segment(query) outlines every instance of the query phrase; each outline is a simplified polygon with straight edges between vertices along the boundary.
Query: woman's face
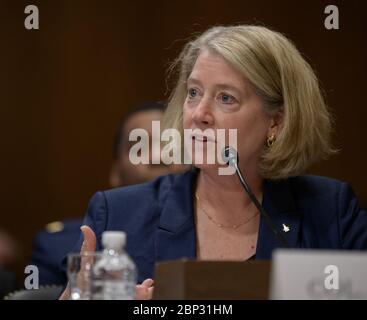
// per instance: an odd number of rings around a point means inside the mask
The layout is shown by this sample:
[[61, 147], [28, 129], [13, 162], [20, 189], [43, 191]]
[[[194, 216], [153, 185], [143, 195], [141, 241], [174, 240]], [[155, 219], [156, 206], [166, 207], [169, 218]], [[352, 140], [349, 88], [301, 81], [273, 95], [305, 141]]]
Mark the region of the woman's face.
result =
[[[244, 77], [220, 56], [204, 50], [199, 56], [187, 81], [187, 95], [183, 110], [183, 129], [226, 129], [226, 137], [228, 137], [228, 129], [237, 129], [237, 149], [241, 166], [247, 170], [258, 170], [260, 158], [267, 136], [275, 130], [274, 120], [264, 112], [261, 101]], [[195, 143], [199, 148], [203, 148], [204, 158], [207, 151], [218, 143], [209, 138], [193, 137], [191, 141], [192, 149], [185, 139], [185, 149], [192, 155], [195, 166], [202, 169], [209, 164], [195, 164]]]

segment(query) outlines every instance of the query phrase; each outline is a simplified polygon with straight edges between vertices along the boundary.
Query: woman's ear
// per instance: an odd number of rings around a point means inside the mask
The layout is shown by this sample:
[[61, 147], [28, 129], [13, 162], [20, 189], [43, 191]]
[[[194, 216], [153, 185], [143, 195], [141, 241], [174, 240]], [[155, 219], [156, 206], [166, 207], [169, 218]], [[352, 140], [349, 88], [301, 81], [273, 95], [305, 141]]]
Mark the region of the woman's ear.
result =
[[268, 132], [268, 136], [275, 135], [277, 135], [280, 131], [283, 125], [284, 117], [284, 111], [282, 107], [276, 114], [272, 116], [270, 120], [270, 124]]

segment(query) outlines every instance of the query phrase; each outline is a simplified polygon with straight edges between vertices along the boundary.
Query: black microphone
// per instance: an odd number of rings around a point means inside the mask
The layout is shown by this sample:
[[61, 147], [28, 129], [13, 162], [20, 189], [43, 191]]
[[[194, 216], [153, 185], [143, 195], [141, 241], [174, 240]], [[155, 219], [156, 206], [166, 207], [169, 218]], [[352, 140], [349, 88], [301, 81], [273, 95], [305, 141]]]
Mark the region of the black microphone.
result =
[[257, 208], [268, 226], [272, 231], [277, 240], [281, 243], [283, 247], [290, 248], [289, 244], [282, 234], [278, 232], [278, 231], [271, 218], [267, 213], [259, 202], [244, 178], [238, 165], [238, 154], [236, 150], [230, 146], [226, 146], [222, 152], [222, 157], [223, 161], [227, 163], [231, 166], [234, 167], [241, 184], [250, 198]]

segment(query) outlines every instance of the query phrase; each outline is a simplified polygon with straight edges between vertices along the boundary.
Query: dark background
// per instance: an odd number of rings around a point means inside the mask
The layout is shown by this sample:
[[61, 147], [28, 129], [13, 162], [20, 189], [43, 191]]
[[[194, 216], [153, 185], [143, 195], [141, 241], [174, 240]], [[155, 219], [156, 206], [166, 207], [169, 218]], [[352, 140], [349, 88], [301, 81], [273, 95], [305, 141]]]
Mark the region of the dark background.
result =
[[[317, 72], [327, 94], [327, 98], [336, 120], [335, 145], [341, 149], [341, 153], [310, 169], [310, 173], [329, 176], [349, 182], [361, 199], [367, 200], [366, 174], [367, 154], [365, 150], [367, 137], [366, 131], [367, 51], [367, 7], [364, 1], [267, 1], [263, 0], [249, 1], [138, 1], [78, 0], [26, 1], [0, 0], [0, 35], [1, 39], [0, 70], [0, 146], [1, 150], [0, 227], [14, 235], [21, 245], [22, 255], [16, 267], [19, 275], [29, 258], [33, 235], [48, 222], [83, 215], [89, 199], [94, 192], [108, 187], [108, 172], [112, 157], [112, 137], [120, 118], [135, 105], [145, 101], [160, 100], [167, 97], [166, 69], [191, 35], [218, 24], [248, 23], [264, 24], [286, 34], [297, 46]], [[40, 12], [40, 30], [25, 30], [24, 25], [24, 7], [29, 4], [37, 5]], [[340, 17], [340, 30], [326, 30], [324, 26], [325, 8], [329, 4], [338, 5]]]

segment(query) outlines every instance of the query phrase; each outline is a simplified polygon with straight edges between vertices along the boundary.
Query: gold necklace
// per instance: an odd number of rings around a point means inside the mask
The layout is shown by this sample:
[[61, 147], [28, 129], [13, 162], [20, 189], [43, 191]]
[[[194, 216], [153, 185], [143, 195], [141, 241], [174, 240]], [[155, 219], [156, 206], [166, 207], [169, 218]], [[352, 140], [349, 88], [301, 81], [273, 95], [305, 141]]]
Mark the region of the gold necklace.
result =
[[237, 229], [241, 226], [246, 224], [259, 214], [258, 213], [257, 211], [256, 214], [252, 216], [243, 222], [242, 223], [229, 226], [226, 226], [214, 220], [207, 212], [199, 203], [200, 199], [198, 195], [196, 193], [195, 196], [197, 200], [198, 205], [200, 208], [208, 218], [211, 221], [220, 228], [231, 228], [236, 230]]

